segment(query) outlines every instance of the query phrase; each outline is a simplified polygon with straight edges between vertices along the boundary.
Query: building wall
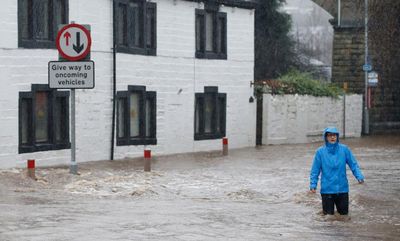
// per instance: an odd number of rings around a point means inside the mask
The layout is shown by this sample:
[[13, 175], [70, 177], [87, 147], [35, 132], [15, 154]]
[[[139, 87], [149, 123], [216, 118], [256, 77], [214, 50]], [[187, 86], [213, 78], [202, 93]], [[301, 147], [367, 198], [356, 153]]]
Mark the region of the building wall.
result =
[[335, 28], [332, 60], [332, 82], [338, 83], [341, 87], [346, 82], [348, 85], [348, 90], [352, 92], [361, 94], [364, 93], [364, 86], [365, 82], [364, 77], [364, 72], [362, 68], [364, 64], [364, 33], [363, 29], [357, 28]]
[[[399, 1], [386, 1], [370, 0], [369, 3], [369, 53], [373, 70], [378, 72], [380, 77], [378, 86], [371, 89], [371, 109], [369, 109], [369, 131], [371, 134], [380, 133], [400, 133], [400, 81], [398, 71], [399, 56], [396, 45], [399, 42], [396, 34], [390, 34], [396, 31], [396, 27], [390, 28], [389, 32], [379, 30], [382, 23], [379, 13], [383, 9], [382, 6], [393, 6]], [[332, 81], [341, 85], [347, 81], [350, 90], [354, 93], [364, 94], [365, 90], [365, 79], [362, 67], [364, 64], [365, 52], [364, 35], [364, 1], [341, 0], [341, 21], [338, 22], [337, 10], [338, 2], [331, 0], [312, 0], [332, 14], [335, 18], [331, 22], [334, 28], [334, 35], [332, 61]], [[386, 12], [385, 21], [396, 16], [395, 8], [391, 7], [395, 10]], [[384, 45], [382, 40], [392, 40]], [[390, 50], [384, 51], [389, 46], [391, 46]], [[380, 43], [374, 43], [374, 39]], [[379, 31], [377, 32], [374, 37], [374, 31]]]
[[[255, 145], [255, 124], [256, 108], [255, 103], [248, 103], [253, 91], [249, 84], [253, 79], [254, 53], [254, 10], [225, 6], [219, 10], [227, 13], [227, 60], [195, 59], [195, 8], [204, 8], [202, 3], [187, 1], [157, 0], [157, 21], [157, 56], [147, 56], [117, 53], [117, 91], [127, 90], [127, 85], [145, 85], [147, 91], [157, 91], [157, 145], [150, 147], [155, 155], [189, 152], [217, 150], [221, 149], [221, 139], [213, 140], [194, 141], [194, 92], [203, 92], [205, 86], [218, 86], [218, 91], [227, 94], [226, 134], [232, 148], [236, 148]], [[18, 96], [20, 91], [30, 91], [32, 84], [47, 84], [48, 62], [59, 59], [56, 49], [28, 49], [18, 48], [17, 1], [6, 1], [0, 10], [0, 24], [5, 27], [0, 28], [0, 79], [3, 86], [0, 90], [0, 168], [19, 167], [25, 165], [26, 159], [36, 159], [37, 165], [45, 165], [68, 164], [70, 160], [70, 150], [48, 151], [22, 154], [18, 154]], [[76, 132], [77, 162], [104, 160], [110, 159], [112, 116], [112, 0], [69, 0], [69, 20], [81, 24], [91, 24], [92, 45], [91, 58], [95, 63], [95, 88], [88, 90], [76, 90]], [[138, 157], [143, 155], [144, 145], [135, 146], [115, 146], [115, 159]]]
[[[393, 74], [398, 69], [396, 62], [399, 57], [394, 57], [387, 66], [382, 66], [383, 64], [376, 60], [380, 53], [374, 49], [370, 39], [369, 49], [373, 70], [379, 72], [379, 82], [378, 86], [371, 89], [371, 105], [369, 111], [369, 127], [370, 133], [387, 133], [400, 132], [400, 82], [397, 74]], [[365, 62], [364, 28], [350, 27], [342, 27], [344, 28], [335, 27], [332, 74], [332, 82], [337, 83], [341, 86], [346, 82], [348, 86], [349, 91], [353, 93], [364, 94], [365, 90], [365, 73], [362, 68]]]
[[362, 95], [347, 95], [344, 102], [343, 97], [336, 99], [328, 97], [298, 96], [300, 95], [276, 95], [264, 94], [263, 99], [264, 103], [263, 118], [264, 122], [263, 129], [263, 144], [275, 144], [304, 143], [322, 140], [322, 133], [323, 129], [329, 126], [336, 126], [340, 132], [341, 136], [350, 137], [360, 137], [361, 133], [362, 109]]

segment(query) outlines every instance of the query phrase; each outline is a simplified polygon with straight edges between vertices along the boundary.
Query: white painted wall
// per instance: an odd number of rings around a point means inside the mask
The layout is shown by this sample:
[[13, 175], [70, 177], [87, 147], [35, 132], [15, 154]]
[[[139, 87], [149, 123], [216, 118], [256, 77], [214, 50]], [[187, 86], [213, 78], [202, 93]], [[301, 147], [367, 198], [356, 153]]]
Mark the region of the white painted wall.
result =
[[362, 95], [347, 95], [344, 101], [343, 97], [336, 99], [328, 97], [320, 97], [293, 95], [276, 95], [264, 94], [263, 99], [263, 144], [305, 143], [315, 141], [322, 141], [322, 130], [329, 126], [333, 126], [337, 127], [342, 137], [344, 133], [344, 104], [345, 102], [345, 137], [361, 137], [362, 115]]
[[[227, 13], [227, 36], [228, 60], [204, 60], [194, 58], [195, 46], [195, 8], [203, 8], [202, 4], [188, 1], [156, 0], [157, 4], [157, 56], [146, 56], [117, 53], [117, 91], [126, 90], [128, 85], [145, 85], [147, 90], [157, 92], [157, 146], [150, 146], [153, 155], [216, 150], [222, 149], [221, 140], [194, 141], [194, 92], [203, 92], [205, 85], [218, 86], [219, 92], [227, 93], [227, 116], [226, 131], [230, 148], [236, 148], [255, 145], [256, 104], [248, 101], [253, 92], [249, 84], [253, 79], [254, 53], [253, 37], [254, 29], [254, 11], [224, 6], [220, 10]], [[3, 3], [0, 12], [0, 35], [0, 81], [3, 85], [0, 89], [0, 168], [21, 167], [26, 165], [26, 159], [35, 159], [38, 166], [62, 164], [68, 164], [70, 160], [70, 150], [50, 151], [22, 154], [18, 154], [18, 96], [20, 91], [30, 91], [32, 84], [47, 84], [47, 62], [59, 59], [56, 49], [24, 49], [18, 47], [17, 1], [8, 0]], [[104, 160], [110, 159], [111, 142], [112, 100], [112, 0], [69, 0], [69, 19], [79, 24], [91, 24], [92, 46], [91, 58], [95, 63], [95, 88], [91, 90], [76, 90], [76, 106], [77, 162]], [[143, 155], [144, 146], [115, 146], [115, 159], [138, 157]]]

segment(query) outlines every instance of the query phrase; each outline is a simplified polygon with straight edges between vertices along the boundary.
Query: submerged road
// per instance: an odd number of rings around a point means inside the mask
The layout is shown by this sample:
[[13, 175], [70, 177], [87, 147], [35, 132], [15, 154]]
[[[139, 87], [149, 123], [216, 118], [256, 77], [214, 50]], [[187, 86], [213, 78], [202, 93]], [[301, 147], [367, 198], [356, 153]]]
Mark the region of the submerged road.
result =
[[310, 167], [315, 150], [322, 143], [268, 146], [231, 150], [228, 157], [217, 152], [177, 155], [157, 157], [155, 152], [151, 173], [143, 173], [143, 163], [137, 160], [111, 161], [79, 164], [80, 175], [70, 175], [68, 167], [40, 168], [36, 170], [37, 181], [30, 180], [22, 169], [0, 170], [0, 241], [41, 240], [240, 240], [399, 240], [400, 233], [400, 136], [377, 136], [343, 140], [353, 151], [366, 178], [363, 185], [359, 185], [348, 169], [350, 188], [350, 213], [348, 217], [322, 215], [320, 195], [308, 193]]

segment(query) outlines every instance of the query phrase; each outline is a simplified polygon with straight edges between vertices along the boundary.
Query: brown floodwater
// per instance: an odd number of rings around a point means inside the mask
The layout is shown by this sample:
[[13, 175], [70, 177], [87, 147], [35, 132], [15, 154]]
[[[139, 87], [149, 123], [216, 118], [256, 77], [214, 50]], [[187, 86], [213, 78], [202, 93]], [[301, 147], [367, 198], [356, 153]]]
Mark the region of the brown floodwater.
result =
[[350, 189], [350, 214], [346, 216], [334, 215], [322, 216], [320, 195], [308, 192], [310, 166], [315, 150], [321, 143], [267, 146], [230, 150], [228, 156], [222, 156], [220, 152], [211, 152], [164, 156], [153, 154], [152, 173], [143, 172], [143, 162], [138, 160], [109, 161], [79, 164], [80, 175], [70, 175], [67, 167], [37, 168], [36, 173], [38, 180], [34, 181], [26, 177], [24, 169], [0, 170], [0, 240], [173, 240], [347, 240], [400, 240], [400, 136], [375, 136], [340, 140], [351, 147], [366, 178], [364, 184], [360, 185], [348, 170]]

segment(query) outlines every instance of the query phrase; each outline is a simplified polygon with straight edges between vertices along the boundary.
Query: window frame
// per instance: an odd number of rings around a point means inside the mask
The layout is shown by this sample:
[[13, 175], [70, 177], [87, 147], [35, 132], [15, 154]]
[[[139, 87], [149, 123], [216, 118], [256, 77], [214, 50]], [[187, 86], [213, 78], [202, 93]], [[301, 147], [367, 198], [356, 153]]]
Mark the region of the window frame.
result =
[[[195, 57], [202, 59], [227, 59], [227, 13], [218, 11], [218, 6], [208, 7], [207, 8], [207, 4], [205, 9], [195, 9], [195, 29], [196, 46]], [[208, 51], [206, 46], [207, 32], [206, 14], [212, 14], [213, 23], [212, 24], [213, 28], [212, 51]], [[218, 46], [221, 48], [218, 51]]]
[[[67, 24], [69, 21], [69, 0], [49, 0], [49, 9], [47, 22], [49, 30], [48, 38], [44, 39], [39, 39], [33, 36], [35, 29], [38, 24], [34, 24], [39, 21], [36, 13], [34, 12], [35, 6], [39, 4], [41, 0], [18, 0], [18, 47], [34, 49], [38, 48], [51, 49], [56, 49], [55, 41], [58, 30], [58, 24]], [[28, 28], [28, 35], [32, 35], [27, 39], [23, 39], [23, 29], [22, 25], [25, 19], [23, 6], [25, 1], [31, 1], [32, 5], [28, 11], [26, 18], [29, 25]], [[59, 15], [57, 14], [57, 4], [54, 3], [58, 2], [64, 6], [63, 15], [60, 23], [56, 23], [55, 16]]]
[[[146, 91], [146, 86], [137, 86], [129, 85], [127, 91], [118, 91], [116, 96], [117, 96], [117, 124], [116, 126], [117, 130], [116, 132], [117, 146], [132, 145], [157, 145], [156, 130], [156, 91]], [[130, 110], [131, 106], [130, 99], [130, 95], [134, 93], [139, 94], [139, 135], [136, 137], [131, 137], [130, 120]], [[146, 115], [146, 101], [149, 100], [151, 105], [150, 114], [150, 134], [148, 137], [146, 134], [146, 122], [147, 124]], [[124, 125], [123, 130], [123, 136], [121, 137], [119, 136], [120, 132], [120, 119], [118, 119], [121, 115], [119, 106], [120, 100], [124, 100], [124, 112], [122, 124]]]
[[[202, 140], [219, 139], [226, 136], [226, 103], [227, 97], [226, 93], [218, 93], [218, 87], [209, 86], [204, 88], [204, 93], [195, 93], [195, 102], [194, 125], [194, 140]], [[205, 130], [205, 111], [205, 99], [207, 95], [213, 99], [213, 110], [211, 122], [213, 124], [211, 125], [212, 131], [208, 133]], [[199, 123], [197, 123], [197, 110], [198, 112], [198, 117]], [[216, 129], [219, 127], [219, 130]]]
[[[154, 2], [148, 2], [145, 0], [114, 0], [114, 11], [119, 17], [121, 14], [119, 11], [119, 6], [122, 5], [128, 6], [130, 2], [135, 2], [141, 5], [140, 13], [139, 32], [139, 46], [135, 46], [133, 42], [134, 42], [132, 32], [128, 30], [128, 26], [133, 24], [129, 20], [129, 8], [125, 9], [127, 17], [122, 21], [127, 21], [123, 27], [126, 33], [123, 37], [124, 39], [121, 41], [125, 44], [123, 45], [120, 44], [119, 30], [120, 24], [118, 17], [115, 17], [116, 35], [115, 37], [117, 45], [116, 48], [117, 52], [121, 53], [156, 56], [157, 47], [157, 4]], [[151, 11], [155, 14], [150, 17], [150, 24], [148, 21], [148, 15]], [[148, 31], [150, 31], [150, 45], [148, 45]]]
[[[47, 84], [32, 84], [31, 91], [27, 92], [19, 92], [19, 139], [19, 153], [29, 153], [43, 151], [69, 149], [71, 146], [69, 138], [69, 105], [70, 101], [69, 97], [70, 95], [69, 91], [58, 91], [54, 89], [50, 89]], [[36, 127], [35, 124], [36, 115], [35, 111], [35, 100], [37, 92], [48, 92], [47, 108], [48, 112], [47, 122], [48, 140], [45, 142], [39, 142], [35, 140]], [[57, 142], [56, 133], [56, 118], [57, 98], [66, 101], [64, 113], [64, 125], [60, 129], [64, 138]], [[23, 114], [22, 106], [24, 100], [29, 100], [30, 104], [28, 106], [29, 112], [27, 123], [27, 144], [22, 143], [22, 132], [23, 122], [22, 118]]]

